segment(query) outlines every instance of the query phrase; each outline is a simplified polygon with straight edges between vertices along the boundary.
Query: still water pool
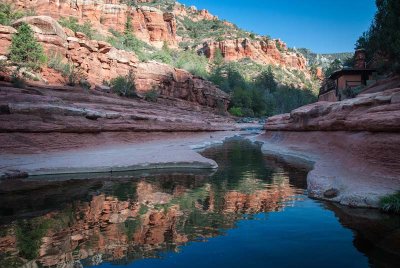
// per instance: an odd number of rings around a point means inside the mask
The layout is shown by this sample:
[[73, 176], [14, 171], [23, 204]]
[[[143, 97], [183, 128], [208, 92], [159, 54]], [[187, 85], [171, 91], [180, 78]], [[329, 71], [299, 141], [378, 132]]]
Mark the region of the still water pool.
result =
[[236, 138], [227, 141], [222, 145], [208, 149], [201, 154], [214, 160], [220, 165], [217, 171], [171, 170], [113, 174], [110, 178], [100, 174], [89, 177], [76, 176], [71, 178], [53, 177], [31, 179], [20, 184], [19, 191], [10, 191], [13, 185], [0, 189], [0, 267], [19, 267], [26, 263], [31, 267], [181, 267], [400, 267], [400, 219], [396, 216], [386, 215], [374, 210], [349, 208], [309, 199], [306, 192], [307, 169], [290, 165], [262, 155], [259, 145], [244, 139]]

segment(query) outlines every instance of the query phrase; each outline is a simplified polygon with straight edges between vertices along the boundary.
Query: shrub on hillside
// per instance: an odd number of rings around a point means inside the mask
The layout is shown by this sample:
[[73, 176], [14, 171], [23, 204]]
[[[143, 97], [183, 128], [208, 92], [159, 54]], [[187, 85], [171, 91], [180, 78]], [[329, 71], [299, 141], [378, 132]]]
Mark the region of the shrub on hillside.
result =
[[229, 109], [229, 113], [234, 116], [241, 117], [243, 116], [243, 113], [241, 108], [239, 107], [233, 107]]
[[95, 33], [94, 28], [93, 30], [92, 25], [89, 21], [85, 21], [84, 24], [79, 24], [78, 20], [76, 18], [72, 17], [63, 17], [58, 21], [62, 26], [70, 29], [75, 32], [81, 32], [85, 34], [88, 38], [92, 39]]
[[184, 69], [190, 72], [195, 75], [206, 78], [208, 74], [207, 71], [208, 61], [206, 57], [198, 55], [195, 51], [191, 51], [190, 50], [179, 53], [179, 54], [174, 65], [178, 68]]
[[86, 73], [80, 68], [75, 66], [71, 63], [64, 63], [63, 61], [63, 57], [59, 53], [51, 52], [50, 51], [49, 60], [47, 64], [48, 67], [53, 69], [60, 73], [64, 77], [66, 85], [72, 86], [81, 85], [84, 89], [90, 88], [90, 83], [89, 86], [86, 80]]
[[386, 196], [380, 199], [380, 206], [383, 211], [389, 212], [400, 213], [400, 191], [392, 195]]
[[33, 31], [28, 24], [22, 23], [18, 28], [18, 32], [13, 35], [9, 54], [10, 60], [20, 66], [31, 68], [35, 70], [39, 68], [46, 60], [46, 59], [42, 45], [35, 39]]
[[152, 50], [153, 48], [146, 43], [138, 39], [135, 35], [130, 32], [121, 33], [113, 29], [109, 29], [110, 33], [114, 36], [108, 38], [107, 41], [113, 46], [119, 49], [128, 51], [132, 51], [138, 56], [139, 60], [143, 62], [147, 61], [150, 57], [146, 54], [146, 50]]
[[125, 76], [119, 76], [115, 78], [110, 81], [111, 87], [113, 91], [121, 96], [128, 97], [137, 97], [136, 91], [135, 80], [135, 76], [132, 70], [130, 70], [128, 74]]
[[5, 3], [0, 3], [0, 24], [3, 25], [11, 25], [12, 22], [23, 17], [24, 16], [24, 12], [16, 10], [15, 9], [11, 4]]
[[147, 101], [153, 102], [157, 102], [158, 96], [159, 98], [159, 94], [157, 90], [157, 89], [154, 88], [149, 91], [145, 93], [144, 98]]
[[17, 70], [12, 73], [11, 78], [11, 82], [14, 87], [19, 88], [25, 88], [26, 86], [26, 80], [24, 76], [19, 72], [19, 67]]

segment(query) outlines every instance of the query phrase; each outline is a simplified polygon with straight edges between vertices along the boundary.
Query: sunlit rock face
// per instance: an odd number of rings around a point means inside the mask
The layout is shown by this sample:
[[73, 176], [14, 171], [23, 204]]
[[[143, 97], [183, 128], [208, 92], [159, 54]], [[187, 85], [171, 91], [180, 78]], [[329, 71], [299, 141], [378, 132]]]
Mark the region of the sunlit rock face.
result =
[[226, 61], [237, 61], [242, 59], [249, 58], [261, 64], [269, 64], [306, 71], [307, 67], [306, 59], [298, 53], [293, 52], [289, 52], [286, 44], [280, 40], [273, 40], [257, 41], [244, 38], [240, 39], [208, 42], [205, 42], [200, 50], [208, 58], [212, 60], [218, 48]]
[[[120, 75], [126, 75], [132, 70], [136, 77], [135, 81], [138, 93], [143, 94], [153, 89], [157, 89], [159, 94], [169, 98], [180, 99], [204, 106], [227, 110], [230, 100], [230, 96], [205, 79], [196, 76], [184, 70], [174, 68], [169, 65], [155, 62], [141, 63], [133, 52], [129, 52], [112, 47], [108, 42], [91, 40], [82, 33], [72, 33], [67, 29], [63, 29], [55, 19], [47, 16], [33, 16], [24, 18], [13, 23], [16, 28], [20, 23], [25, 22], [32, 26], [37, 39], [43, 46], [47, 54], [52, 57], [59, 56], [64, 63], [71, 62], [85, 75], [92, 86], [102, 85], [104, 81], [108, 81]], [[0, 41], [2, 45], [0, 49], [0, 55], [7, 55], [12, 36], [17, 30], [8, 26], [0, 26]], [[64, 83], [62, 76], [50, 68], [43, 68], [41, 74], [47, 83], [54, 84]]]
[[[172, 46], [177, 46], [176, 31], [176, 20], [172, 13], [165, 13], [158, 9], [153, 7], [143, 7], [137, 8], [131, 7], [118, 0], [80, 0], [76, 1], [68, 0], [64, 1], [54, 0], [39, 0], [29, 1], [19, 0], [12, 4], [27, 10], [34, 10], [36, 14], [48, 16], [58, 19], [62, 17], [75, 17], [81, 22], [90, 21], [99, 33], [107, 35], [110, 28], [121, 31], [125, 30], [125, 25], [128, 18], [132, 22], [134, 34], [140, 39], [158, 47], [162, 47], [163, 43], [166, 42]], [[147, 3], [152, 1], [145, 1], [142, 3]]]

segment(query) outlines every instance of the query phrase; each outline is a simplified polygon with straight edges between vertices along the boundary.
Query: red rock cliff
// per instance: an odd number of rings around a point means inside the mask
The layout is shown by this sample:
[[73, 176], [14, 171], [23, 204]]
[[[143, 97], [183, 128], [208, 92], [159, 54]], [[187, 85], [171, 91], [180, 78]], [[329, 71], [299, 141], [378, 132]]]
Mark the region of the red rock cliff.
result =
[[[23, 21], [31, 25], [36, 37], [43, 45], [48, 54], [53, 53], [57, 53], [63, 57], [65, 61], [69, 61], [82, 70], [87, 76], [88, 81], [93, 85], [101, 85], [104, 80], [108, 81], [120, 75], [125, 75], [132, 69], [136, 75], [136, 85], [139, 93], [144, 93], [154, 88], [158, 90], [161, 95], [169, 98], [180, 99], [205, 106], [217, 108], [218, 107], [226, 109], [229, 102], [229, 95], [223, 92], [211, 83], [184, 70], [174, 68], [168, 65], [155, 62], [140, 63], [134, 53], [116, 49], [107, 43], [102, 41], [90, 40], [82, 34], [78, 33], [74, 36], [67, 37], [67, 34], [71, 35], [71, 32], [62, 28], [54, 19], [44, 16], [36, 16], [32, 17], [26, 17], [14, 23], [14, 25], [18, 25]], [[2, 45], [0, 51], [0, 55], [7, 55], [9, 45], [10, 45], [12, 34], [16, 32], [16, 28], [5, 26], [0, 26], [0, 40]], [[44, 72], [43, 77], [51, 79], [53, 75]]]
[[45, 15], [57, 19], [64, 17], [75, 17], [81, 22], [90, 21], [98, 32], [101, 34], [107, 35], [110, 28], [118, 30], [124, 30], [127, 18], [131, 19], [133, 26], [133, 30], [136, 36], [144, 41], [148, 42], [155, 46], [161, 47], [165, 41], [172, 46], [177, 46], [176, 31], [176, 22], [173, 13], [165, 13], [153, 7], [139, 7], [141, 8], [130, 7], [118, 0], [66, 0], [62, 1], [58, 0], [35, 0], [31, 1], [23, 0], [12, 1], [6, 0], [23, 9], [34, 10], [37, 15]]
[[[278, 65], [289, 68], [293, 68], [301, 70], [307, 70], [306, 59], [300, 54], [288, 51], [286, 44], [279, 40], [257, 41], [244, 38], [240, 39], [230, 40], [205, 42], [201, 50], [209, 59], [212, 59], [217, 49], [220, 49], [225, 60], [230, 61], [237, 61], [245, 58], [249, 58], [261, 64], [269, 64]], [[277, 45], [279, 43], [280, 49], [278, 49]]]

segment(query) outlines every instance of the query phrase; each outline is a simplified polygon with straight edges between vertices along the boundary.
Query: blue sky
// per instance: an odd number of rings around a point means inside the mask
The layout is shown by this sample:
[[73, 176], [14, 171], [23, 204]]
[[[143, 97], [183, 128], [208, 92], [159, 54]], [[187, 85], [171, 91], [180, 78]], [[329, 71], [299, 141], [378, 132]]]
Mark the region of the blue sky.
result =
[[355, 42], [362, 33], [369, 28], [376, 10], [375, 0], [242, 0], [238, 1], [232, 0], [178, 0], [178, 2], [188, 5], [194, 5], [199, 9], [208, 9], [211, 13], [234, 23], [242, 28], [259, 34], [268, 35], [274, 38], [280, 38], [284, 41], [291, 47], [305, 47], [319, 53], [349, 52], [353, 51]]

